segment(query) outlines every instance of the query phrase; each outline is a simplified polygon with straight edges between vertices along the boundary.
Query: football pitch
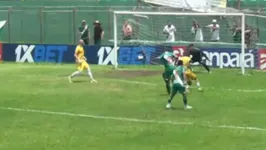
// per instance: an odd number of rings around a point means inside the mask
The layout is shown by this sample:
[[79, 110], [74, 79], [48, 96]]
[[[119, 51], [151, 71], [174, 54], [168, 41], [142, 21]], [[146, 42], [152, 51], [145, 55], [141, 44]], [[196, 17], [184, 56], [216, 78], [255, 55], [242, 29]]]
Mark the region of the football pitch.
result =
[[[75, 65], [33, 64], [16, 64], [2, 63], [0, 67], [0, 150], [7, 150], [136, 150], [261, 150], [266, 149], [266, 86], [265, 73], [252, 71], [252, 75], [244, 76], [236, 74], [241, 70], [225, 69], [212, 69], [213, 74], [197, 73], [204, 91], [199, 93], [195, 88], [188, 94], [188, 103], [193, 106], [193, 110], [184, 110], [181, 96], [177, 95], [172, 103], [173, 109], [167, 111], [165, 107], [168, 99], [161, 73], [163, 66], [146, 66], [136, 67], [132, 66], [124, 67], [118, 70], [113, 70], [111, 66], [91, 66], [95, 79], [99, 82], [96, 84], [90, 83], [89, 77], [85, 74], [74, 79], [72, 84], [68, 82], [67, 76], [75, 70]], [[196, 68], [200, 72], [204, 68]]]

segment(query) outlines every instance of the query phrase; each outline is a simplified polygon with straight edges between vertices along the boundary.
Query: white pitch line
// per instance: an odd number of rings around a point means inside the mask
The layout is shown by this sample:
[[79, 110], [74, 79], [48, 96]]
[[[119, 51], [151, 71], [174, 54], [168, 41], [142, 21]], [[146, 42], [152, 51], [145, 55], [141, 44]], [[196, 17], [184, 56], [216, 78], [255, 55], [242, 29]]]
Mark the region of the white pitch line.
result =
[[220, 125], [204, 124], [198, 124], [190, 122], [183, 122], [169, 121], [149, 120], [140, 119], [132, 118], [119, 117], [109, 116], [90, 115], [86, 114], [79, 114], [67, 112], [57, 112], [45, 110], [27, 109], [18, 108], [8, 107], [0, 107], [0, 109], [5, 110], [23, 112], [37, 113], [44, 114], [57, 115], [64, 116], [68, 116], [85, 118], [89, 118], [107, 120], [112, 120], [130, 122], [146, 123], [159, 124], [178, 125], [203, 126], [201, 127], [212, 128], [231, 129], [237, 130], [236, 129], [240, 130], [259, 131], [266, 131], [266, 129], [257, 127], [245, 126], [224, 125]]

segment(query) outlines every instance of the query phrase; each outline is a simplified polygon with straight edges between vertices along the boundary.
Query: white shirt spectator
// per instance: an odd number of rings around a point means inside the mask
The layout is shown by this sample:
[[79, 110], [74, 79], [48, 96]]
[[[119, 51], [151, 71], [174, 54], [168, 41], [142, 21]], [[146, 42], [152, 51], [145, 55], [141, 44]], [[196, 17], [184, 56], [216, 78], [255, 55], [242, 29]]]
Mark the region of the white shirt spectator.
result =
[[171, 25], [166, 25], [163, 30], [164, 33], [167, 34], [167, 38], [166, 41], [169, 42], [174, 42], [175, 40], [175, 35], [176, 29], [174, 25], [170, 24]]
[[220, 27], [218, 23], [217, 25], [217, 21], [215, 19], [211, 22], [214, 23], [207, 26], [208, 27], [209, 27], [212, 34], [211, 39], [211, 41], [219, 41], [220, 40], [219, 31]]
[[203, 35], [201, 27], [197, 24], [196, 24], [192, 26], [191, 31], [192, 34], [195, 35], [195, 42], [203, 42]]

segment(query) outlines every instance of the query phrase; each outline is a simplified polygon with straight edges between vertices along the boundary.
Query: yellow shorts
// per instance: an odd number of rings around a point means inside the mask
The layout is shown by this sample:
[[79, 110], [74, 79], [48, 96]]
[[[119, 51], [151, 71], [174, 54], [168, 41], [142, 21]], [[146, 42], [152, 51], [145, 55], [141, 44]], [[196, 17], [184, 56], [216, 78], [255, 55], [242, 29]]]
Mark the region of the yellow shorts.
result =
[[189, 69], [188, 68], [185, 72], [185, 75], [188, 81], [193, 80], [197, 80], [197, 78], [196, 74], [195, 74]]
[[77, 70], [79, 71], [83, 71], [84, 69], [88, 69], [89, 68], [89, 64], [85, 61], [81, 62], [83, 63], [78, 63]]

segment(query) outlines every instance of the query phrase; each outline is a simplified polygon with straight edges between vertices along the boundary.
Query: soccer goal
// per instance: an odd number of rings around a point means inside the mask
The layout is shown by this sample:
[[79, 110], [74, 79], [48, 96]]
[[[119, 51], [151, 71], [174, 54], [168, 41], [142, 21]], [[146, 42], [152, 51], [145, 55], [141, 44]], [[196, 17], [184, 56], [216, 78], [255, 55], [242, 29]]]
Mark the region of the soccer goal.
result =
[[[171, 51], [178, 50], [181, 56], [186, 49], [186, 46], [192, 43], [201, 48], [206, 52], [207, 56], [211, 57], [212, 61], [207, 63], [208, 65], [221, 68], [229, 67], [234, 68], [236, 67], [241, 68], [241, 73], [245, 75], [245, 67], [247, 63], [245, 59], [245, 13], [227, 13], [205, 12], [156, 12], [124, 11], [114, 11], [113, 22], [114, 31], [113, 34], [113, 44], [116, 55], [114, 55], [115, 68], [118, 68], [118, 65], [123, 65], [123, 57], [117, 57], [123, 53], [127, 53], [125, 48], [120, 51], [122, 47], [134, 47], [133, 53], [131, 50], [132, 55], [137, 53], [139, 56], [133, 59], [139, 59], [140, 63], [147, 64], [160, 64], [156, 58], [158, 56], [165, 51]], [[164, 28], [169, 24], [174, 25], [176, 30], [174, 40], [167, 39], [168, 34], [163, 32]], [[125, 21], [127, 21], [131, 26], [133, 30], [132, 34], [128, 37], [126, 37], [122, 29]], [[213, 33], [217, 28], [212, 27], [215, 23], [219, 25], [219, 38], [216, 42], [213, 38]], [[240, 31], [239, 33], [237, 42], [233, 36], [236, 26], [237, 24]], [[224, 51], [218, 52], [218, 48], [222, 49], [229, 48], [235, 48], [229, 53]], [[196, 36], [198, 30], [201, 30], [203, 39], [199, 40]], [[193, 22], [200, 26], [196, 29], [192, 29]], [[139, 60], [131, 60], [135, 62]]]

